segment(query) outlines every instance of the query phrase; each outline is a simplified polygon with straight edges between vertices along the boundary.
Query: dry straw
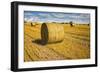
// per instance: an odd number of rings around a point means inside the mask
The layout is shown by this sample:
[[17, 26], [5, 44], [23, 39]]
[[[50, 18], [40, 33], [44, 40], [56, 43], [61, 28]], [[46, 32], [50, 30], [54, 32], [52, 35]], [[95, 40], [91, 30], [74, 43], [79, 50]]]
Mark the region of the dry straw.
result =
[[47, 23], [43, 23], [41, 27], [41, 37], [43, 42], [46, 43], [50, 43], [59, 42], [63, 41], [64, 37], [64, 29], [62, 25], [61, 24]]

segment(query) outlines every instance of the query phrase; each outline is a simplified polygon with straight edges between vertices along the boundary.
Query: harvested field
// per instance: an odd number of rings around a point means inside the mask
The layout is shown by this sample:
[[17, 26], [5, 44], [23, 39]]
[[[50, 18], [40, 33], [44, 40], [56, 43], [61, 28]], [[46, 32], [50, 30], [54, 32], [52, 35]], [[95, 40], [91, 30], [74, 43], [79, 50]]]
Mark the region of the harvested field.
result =
[[[69, 24], [58, 24], [56, 23], [54, 24], [61, 25], [64, 27], [64, 40], [61, 42], [50, 43], [49, 45], [49, 43], [44, 45], [40, 43], [42, 42], [41, 39], [41, 24], [31, 26], [30, 24], [24, 24], [24, 60], [25, 62], [34, 61], [46, 61], [50, 60], [48, 61], [53, 60], [66, 60], [81, 59], [86, 59], [90, 58], [90, 26], [86, 25], [75, 25], [72, 27], [71, 28]], [[52, 25], [55, 23], [51, 24], [53, 23], [50, 24]]]

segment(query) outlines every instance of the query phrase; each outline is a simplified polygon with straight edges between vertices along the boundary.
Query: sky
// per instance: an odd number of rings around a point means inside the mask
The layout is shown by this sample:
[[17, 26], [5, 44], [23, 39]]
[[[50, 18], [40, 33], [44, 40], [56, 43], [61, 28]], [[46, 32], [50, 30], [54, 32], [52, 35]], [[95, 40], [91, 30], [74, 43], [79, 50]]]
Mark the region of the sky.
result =
[[71, 21], [75, 23], [79, 23], [86, 24], [90, 23], [90, 14], [84, 13], [69, 13], [55, 12], [48, 12], [34, 11], [24, 11], [24, 21], [38, 22], [70, 22]]

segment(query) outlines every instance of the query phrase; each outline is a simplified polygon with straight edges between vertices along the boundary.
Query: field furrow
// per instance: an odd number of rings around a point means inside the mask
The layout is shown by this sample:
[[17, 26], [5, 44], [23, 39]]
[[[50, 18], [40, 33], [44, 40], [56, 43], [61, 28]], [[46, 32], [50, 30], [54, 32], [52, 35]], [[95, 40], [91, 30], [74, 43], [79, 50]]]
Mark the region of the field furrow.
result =
[[46, 45], [41, 44], [41, 24], [37, 25], [32, 27], [28, 25], [25, 25], [24, 30], [24, 60], [25, 62], [32, 61], [46, 61], [50, 60], [48, 61], [53, 60], [64, 60], [79, 59], [86, 59], [90, 58], [90, 30], [89, 32], [90, 28], [91, 27], [84, 25], [80, 25], [73, 27], [67, 26], [63, 24], [65, 33], [64, 38], [65, 39], [61, 42], [59, 42], [48, 44], [44, 44]]

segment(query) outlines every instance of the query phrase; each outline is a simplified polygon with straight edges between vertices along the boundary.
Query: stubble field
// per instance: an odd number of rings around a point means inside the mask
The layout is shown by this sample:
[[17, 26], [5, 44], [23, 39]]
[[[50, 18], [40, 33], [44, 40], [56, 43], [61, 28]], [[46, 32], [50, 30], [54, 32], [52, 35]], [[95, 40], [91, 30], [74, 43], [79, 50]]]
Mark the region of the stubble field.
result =
[[[57, 25], [62, 25], [64, 28], [64, 39], [63, 41], [58, 43], [54, 43], [42, 45], [39, 40], [41, 40], [41, 24], [37, 23], [39, 24], [32, 26], [31, 25], [27, 23], [28, 24], [24, 24], [24, 60], [25, 62], [34, 61], [43, 61], [58, 60], [67, 60], [82, 59], [86, 59], [90, 58], [90, 26], [86, 25], [75, 25], [72, 27], [68, 24], [59, 24]], [[52, 26], [52, 23], [51, 24]]]

